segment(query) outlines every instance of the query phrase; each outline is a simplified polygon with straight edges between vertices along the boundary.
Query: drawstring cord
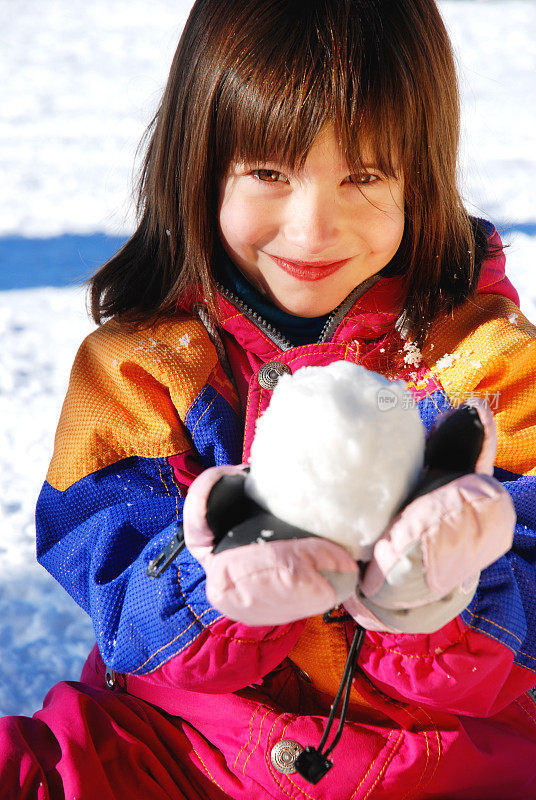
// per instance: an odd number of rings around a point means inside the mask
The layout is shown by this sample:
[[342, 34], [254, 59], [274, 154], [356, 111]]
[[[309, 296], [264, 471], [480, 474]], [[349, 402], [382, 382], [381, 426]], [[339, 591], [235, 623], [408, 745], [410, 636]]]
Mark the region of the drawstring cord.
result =
[[[317, 748], [308, 745], [295, 760], [294, 765], [297, 772], [308, 782], [315, 784], [331, 769], [334, 763], [327, 758], [340, 740], [345, 722], [357, 660], [363, 643], [366, 630], [357, 624], [354, 634], [339, 687], [331, 707], [323, 736]], [[344, 692], [344, 694], [339, 722], [335, 736], [330, 746], [323, 753], [322, 751], [327, 741], [334, 720], [335, 714]], [[344, 617], [330, 617], [324, 620], [329, 622], [344, 621]]]

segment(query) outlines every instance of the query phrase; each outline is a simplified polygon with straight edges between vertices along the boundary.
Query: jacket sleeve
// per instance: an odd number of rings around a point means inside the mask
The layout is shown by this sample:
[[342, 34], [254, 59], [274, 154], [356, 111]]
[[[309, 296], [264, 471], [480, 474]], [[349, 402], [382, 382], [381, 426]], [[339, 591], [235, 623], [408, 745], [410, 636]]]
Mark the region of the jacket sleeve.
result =
[[391, 695], [462, 714], [484, 716], [494, 714], [536, 683], [536, 494], [536, 331], [510, 299], [490, 293], [478, 296], [455, 312], [453, 317], [436, 324], [423, 351], [423, 356], [436, 383], [436, 391], [425, 399], [429, 406], [456, 405], [473, 394], [484, 397], [492, 408], [497, 426], [498, 440], [495, 474], [512, 496], [517, 517], [513, 546], [510, 551], [482, 572], [476, 594], [468, 607], [453, 621], [436, 633], [425, 636], [372, 633], [367, 635], [362, 657], [363, 667], [377, 685]]
[[52, 463], [38, 501], [36, 516], [38, 560], [91, 616], [100, 653], [105, 663], [116, 671], [143, 675], [162, 668], [168, 681], [200, 691], [232, 691], [256, 681], [280, 662], [299, 636], [300, 625], [252, 630], [226, 619], [206, 601], [204, 571], [185, 549], [160, 578], [149, 578], [145, 572], [150, 561], [162, 551], [180, 527], [185, 492], [196, 472], [217, 463], [235, 463], [240, 460], [241, 428], [230, 384], [226, 381], [204, 328], [195, 320], [187, 319], [140, 332], [127, 332], [111, 321], [91, 334], [81, 346], [74, 365], [57, 433]]

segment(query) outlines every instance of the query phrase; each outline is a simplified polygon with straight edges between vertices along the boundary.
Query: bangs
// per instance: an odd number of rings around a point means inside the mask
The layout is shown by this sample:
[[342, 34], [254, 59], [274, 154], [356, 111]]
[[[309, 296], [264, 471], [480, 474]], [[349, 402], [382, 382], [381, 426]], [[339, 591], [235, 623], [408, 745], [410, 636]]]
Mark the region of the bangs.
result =
[[[385, 175], [394, 177], [406, 159], [405, 147], [415, 127], [414, 87], [390, 37], [385, 37], [376, 15], [367, 20], [359, 19], [347, 3], [314, 3], [272, 6], [269, 14], [249, 20], [249, 30], [230, 39], [239, 42], [233, 46], [227, 39], [228, 61], [221, 80], [216, 109], [214, 145], [217, 163], [223, 175], [231, 162], [255, 163], [272, 160], [294, 169], [302, 166], [315, 139], [326, 125], [331, 124], [350, 169], [359, 172], [370, 159]], [[240, 40], [248, 40], [248, 49], [239, 47]]]

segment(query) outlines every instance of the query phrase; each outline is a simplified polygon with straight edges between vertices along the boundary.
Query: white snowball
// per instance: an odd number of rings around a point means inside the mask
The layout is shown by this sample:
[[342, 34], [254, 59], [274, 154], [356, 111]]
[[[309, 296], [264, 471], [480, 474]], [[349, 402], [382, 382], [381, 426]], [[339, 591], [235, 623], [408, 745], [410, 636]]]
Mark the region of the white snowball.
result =
[[425, 432], [416, 406], [403, 381], [391, 382], [383, 376], [346, 361], [337, 361], [325, 367], [305, 367], [280, 378], [268, 408], [258, 421], [250, 459], [251, 470], [246, 481], [246, 490], [251, 497], [273, 513], [286, 521], [341, 544], [357, 559], [369, 560], [372, 546], [417, 482], [423, 463]]

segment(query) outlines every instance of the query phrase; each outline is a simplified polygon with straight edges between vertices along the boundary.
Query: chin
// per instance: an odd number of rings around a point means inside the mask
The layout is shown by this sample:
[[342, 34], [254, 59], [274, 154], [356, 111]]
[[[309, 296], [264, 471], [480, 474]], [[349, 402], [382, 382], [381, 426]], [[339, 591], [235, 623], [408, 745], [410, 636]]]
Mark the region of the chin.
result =
[[298, 317], [311, 318], [329, 314], [332, 310], [338, 306], [341, 301], [334, 301], [333, 305], [325, 301], [322, 302], [318, 301], [313, 302], [307, 301], [282, 301], [272, 296], [272, 302], [280, 308], [288, 313]]

